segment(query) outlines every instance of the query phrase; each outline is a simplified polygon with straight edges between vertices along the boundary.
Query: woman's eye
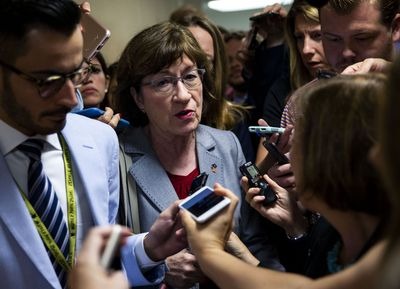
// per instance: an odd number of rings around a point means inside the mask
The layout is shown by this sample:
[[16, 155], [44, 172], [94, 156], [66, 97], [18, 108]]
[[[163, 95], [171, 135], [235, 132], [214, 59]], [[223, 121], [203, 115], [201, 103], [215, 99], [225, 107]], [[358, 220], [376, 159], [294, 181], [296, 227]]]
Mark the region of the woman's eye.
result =
[[184, 77], [184, 80], [188, 81], [192, 81], [197, 79], [198, 76], [194, 73], [188, 73], [190, 74], [186, 74]]
[[157, 87], [163, 87], [167, 86], [172, 82], [167, 78], [162, 78], [154, 81], [154, 85]]
[[103, 71], [99, 68], [95, 67], [94, 67], [93, 66], [92, 71], [93, 73], [97, 74], [101, 72]]

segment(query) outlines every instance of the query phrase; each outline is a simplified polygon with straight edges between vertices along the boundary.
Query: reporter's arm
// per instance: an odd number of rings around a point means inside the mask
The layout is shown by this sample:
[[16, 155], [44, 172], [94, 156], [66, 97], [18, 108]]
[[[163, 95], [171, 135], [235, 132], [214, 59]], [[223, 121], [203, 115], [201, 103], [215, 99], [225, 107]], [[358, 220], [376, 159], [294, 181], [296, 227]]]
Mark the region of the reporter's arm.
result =
[[336, 289], [338, 288], [345, 289], [363, 288], [364, 289], [375, 288], [376, 282], [383, 250], [382, 244], [378, 244], [365, 255], [358, 263], [339, 273], [315, 280], [296, 274], [284, 273], [261, 268], [255, 267], [244, 262], [224, 251], [225, 241], [232, 225], [232, 217], [237, 201], [232, 193], [225, 189], [220, 189], [216, 188], [216, 192], [218, 191], [228, 197], [231, 198], [232, 202], [228, 209], [222, 212], [205, 224], [197, 224], [190, 216], [187, 212], [182, 212], [182, 221], [187, 232], [188, 239], [192, 249], [195, 254], [204, 273], [209, 277], [222, 289], [244, 289], [248, 288], [257, 289]]
[[240, 259], [249, 264], [255, 266], [259, 266], [260, 262], [249, 250], [245, 245], [234, 232], [232, 232], [226, 244], [225, 249], [227, 252]]
[[165, 266], [163, 265], [165, 258], [178, 252], [187, 247], [186, 239], [183, 233], [182, 227], [178, 213], [179, 211], [178, 202], [175, 202], [162, 212], [151, 227], [149, 232], [137, 235], [131, 236], [128, 240], [127, 244], [122, 248], [122, 255], [123, 265], [129, 280], [132, 286], [141, 286], [158, 284], [163, 280], [165, 272]]

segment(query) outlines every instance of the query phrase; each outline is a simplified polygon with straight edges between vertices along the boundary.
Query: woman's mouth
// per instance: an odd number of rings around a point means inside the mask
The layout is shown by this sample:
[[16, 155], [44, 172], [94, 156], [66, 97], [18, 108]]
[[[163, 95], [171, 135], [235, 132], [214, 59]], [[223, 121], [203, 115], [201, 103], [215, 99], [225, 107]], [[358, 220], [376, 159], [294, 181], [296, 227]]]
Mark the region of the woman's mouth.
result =
[[194, 111], [192, 110], [183, 110], [175, 114], [175, 117], [180, 118], [178, 119], [184, 120], [192, 118], [194, 115]]

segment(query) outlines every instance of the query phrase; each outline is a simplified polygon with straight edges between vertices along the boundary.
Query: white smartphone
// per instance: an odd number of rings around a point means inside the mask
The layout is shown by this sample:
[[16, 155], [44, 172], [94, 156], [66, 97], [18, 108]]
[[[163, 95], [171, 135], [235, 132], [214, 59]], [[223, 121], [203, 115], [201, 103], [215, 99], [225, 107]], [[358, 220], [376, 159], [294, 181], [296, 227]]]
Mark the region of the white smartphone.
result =
[[83, 37], [83, 57], [87, 62], [91, 60], [100, 50], [104, 45], [109, 38], [111, 34], [109, 30], [101, 25], [100, 23], [89, 14], [84, 13], [81, 17], [81, 21]]
[[101, 266], [106, 269], [109, 269], [111, 263], [120, 245], [120, 239], [122, 230], [121, 226], [117, 225], [114, 225], [112, 231], [112, 232], [108, 240], [104, 250], [101, 257], [100, 262]]
[[200, 223], [206, 222], [208, 220], [228, 205], [230, 204], [230, 199], [216, 194], [213, 189], [207, 186], [204, 186], [188, 197], [184, 201], [179, 204], [179, 207], [186, 210], [190, 213], [194, 220]]
[[263, 126], [249, 126], [248, 128], [249, 132], [258, 134], [259, 136], [263, 136], [270, 135], [276, 133], [281, 134], [284, 132], [284, 128], [279, 127]]

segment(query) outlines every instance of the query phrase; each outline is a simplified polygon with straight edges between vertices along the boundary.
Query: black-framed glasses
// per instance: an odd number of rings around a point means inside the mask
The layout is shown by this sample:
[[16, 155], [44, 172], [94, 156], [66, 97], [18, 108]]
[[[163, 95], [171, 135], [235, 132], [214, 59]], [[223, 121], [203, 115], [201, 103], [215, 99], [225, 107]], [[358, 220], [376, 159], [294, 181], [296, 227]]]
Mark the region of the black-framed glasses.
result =
[[87, 67], [84, 68], [87, 68], [89, 70], [89, 74], [99, 74], [103, 72], [102, 68], [100, 64], [89, 63]]
[[45, 78], [38, 78], [31, 75], [22, 71], [15, 67], [0, 60], [0, 65], [12, 72], [16, 74], [20, 77], [31, 82], [35, 83], [38, 89], [39, 95], [43, 98], [47, 98], [57, 93], [64, 85], [68, 78], [70, 79], [74, 86], [76, 88], [80, 87], [85, 80], [89, 77], [89, 73], [90, 69], [88, 67], [84, 68], [81, 67], [70, 73], [62, 74], [56, 74], [49, 76]]
[[169, 76], [165, 76], [154, 79], [143, 83], [142, 85], [149, 85], [156, 91], [164, 94], [168, 94], [172, 93], [176, 86], [178, 81], [181, 81], [188, 90], [192, 90], [197, 88], [202, 82], [202, 77], [205, 73], [205, 69], [196, 68], [186, 73], [179, 77]]

